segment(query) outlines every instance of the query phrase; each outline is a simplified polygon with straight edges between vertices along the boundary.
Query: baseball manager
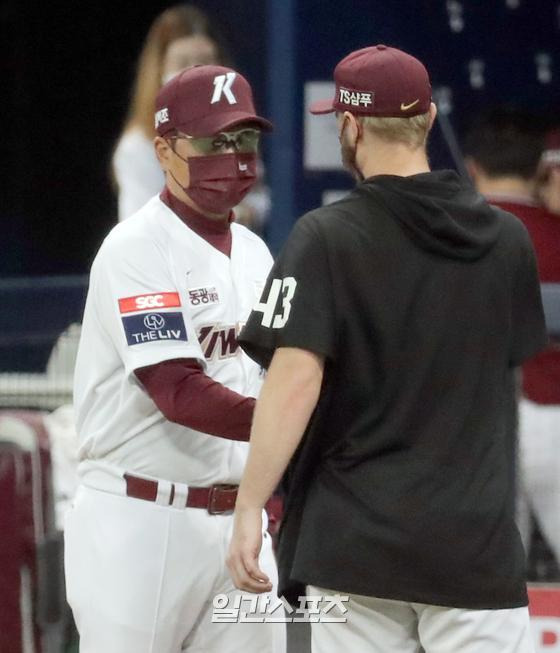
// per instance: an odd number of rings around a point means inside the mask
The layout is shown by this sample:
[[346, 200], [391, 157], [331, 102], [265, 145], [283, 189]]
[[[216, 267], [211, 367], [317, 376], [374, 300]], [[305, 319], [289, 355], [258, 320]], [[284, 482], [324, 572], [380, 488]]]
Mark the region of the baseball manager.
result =
[[[65, 526], [67, 594], [80, 633], [80, 653], [178, 653], [182, 651], [223, 653], [255, 650], [284, 653], [284, 626], [279, 623], [242, 623], [214, 618], [215, 596], [220, 596], [219, 606], [234, 609], [240, 595], [231, 582], [224, 563], [233, 523], [233, 507], [248, 448], [248, 436], [255, 400], [261, 384], [261, 369], [238, 347], [237, 335], [261, 291], [273, 259], [264, 243], [246, 228], [232, 222], [232, 211], [256, 180], [257, 149], [261, 130], [271, 125], [255, 113], [250, 84], [235, 70], [218, 66], [200, 66], [185, 70], [163, 86], [157, 97], [155, 150], [167, 181], [164, 189], [129, 219], [115, 227], [106, 238], [93, 263], [75, 375], [75, 400], [80, 447], [80, 487]], [[265, 533], [260, 562], [274, 580], [276, 570], [269, 536]]]

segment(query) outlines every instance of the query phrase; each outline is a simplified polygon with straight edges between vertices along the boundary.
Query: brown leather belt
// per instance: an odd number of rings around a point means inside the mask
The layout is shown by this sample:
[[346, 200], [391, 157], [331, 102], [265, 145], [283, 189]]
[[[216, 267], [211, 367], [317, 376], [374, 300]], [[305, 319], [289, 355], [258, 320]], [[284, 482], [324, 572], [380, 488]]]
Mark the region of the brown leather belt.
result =
[[[186, 503], [183, 507], [204, 508], [211, 514], [220, 514], [234, 510], [237, 495], [238, 485], [217, 484], [210, 487], [188, 487], [188, 493]], [[158, 481], [145, 479], [126, 473], [123, 476], [126, 482], [126, 494], [130, 497], [155, 502], [158, 494]], [[173, 504], [175, 496], [175, 484], [171, 483], [171, 490], [169, 494], [169, 505]]]

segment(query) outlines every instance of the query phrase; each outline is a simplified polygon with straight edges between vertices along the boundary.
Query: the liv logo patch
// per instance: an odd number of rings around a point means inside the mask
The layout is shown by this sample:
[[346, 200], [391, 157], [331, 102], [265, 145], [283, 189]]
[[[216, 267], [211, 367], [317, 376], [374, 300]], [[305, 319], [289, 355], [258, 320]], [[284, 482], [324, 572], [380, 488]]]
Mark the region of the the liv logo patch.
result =
[[128, 345], [134, 345], [159, 340], [178, 340], [187, 341], [187, 336], [183, 316], [181, 312], [170, 312], [166, 313], [146, 313], [123, 317], [122, 320]]

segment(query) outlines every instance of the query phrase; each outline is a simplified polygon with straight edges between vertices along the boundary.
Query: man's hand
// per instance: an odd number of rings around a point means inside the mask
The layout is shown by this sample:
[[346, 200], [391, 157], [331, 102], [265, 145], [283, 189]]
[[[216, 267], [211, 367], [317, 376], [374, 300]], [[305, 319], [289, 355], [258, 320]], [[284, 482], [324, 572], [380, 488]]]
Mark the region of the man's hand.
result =
[[273, 588], [270, 580], [258, 567], [258, 558], [262, 544], [262, 510], [278, 484], [292, 456], [300, 443], [311, 415], [317, 403], [323, 378], [324, 361], [323, 357], [306, 350], [294, 348], [277, 348], [273, 357], [255, 409], [252, 426], [248, 459], [238, 492], [235, 510], [234, 529], [227, 564], [235, 586], [239, 589], [255, 593], [269, 592]]
[[227, 561], [227, 565], [235, 586], [239, 589], [254, 593], [263, 593], [272, 591], [272, 584], [268, 576], [261, 571], [258, 565], [258, 559], [262, 544], [262, 510], [255, 508], [236, 508], [235, 512], [233, 536], [230, 545]]

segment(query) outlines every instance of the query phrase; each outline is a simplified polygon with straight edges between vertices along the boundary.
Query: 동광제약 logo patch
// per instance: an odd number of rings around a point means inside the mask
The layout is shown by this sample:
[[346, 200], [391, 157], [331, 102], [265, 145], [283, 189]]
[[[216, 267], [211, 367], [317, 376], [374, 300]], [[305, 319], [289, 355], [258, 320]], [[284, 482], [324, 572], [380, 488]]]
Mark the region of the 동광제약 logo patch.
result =
[[215, 287], [202, 287], [198, 288], [192, 288], [188, 290], [189, 302], [191, 306], [198, 306], [202, 305], [215, 304], [219, 303], [219, 298], [218, 293]]

